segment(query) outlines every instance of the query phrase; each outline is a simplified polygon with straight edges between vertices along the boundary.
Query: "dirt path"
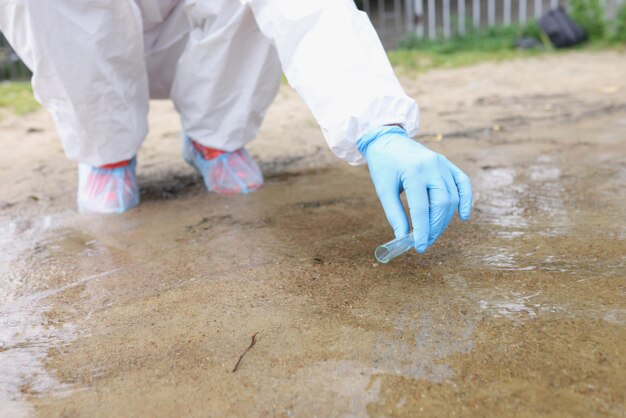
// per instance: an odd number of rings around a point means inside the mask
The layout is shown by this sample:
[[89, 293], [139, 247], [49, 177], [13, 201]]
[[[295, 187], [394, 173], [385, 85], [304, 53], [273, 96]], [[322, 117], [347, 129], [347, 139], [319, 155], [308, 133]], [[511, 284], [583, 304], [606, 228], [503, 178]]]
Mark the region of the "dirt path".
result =
[[[65, 160], [48, 117], [43, 111], [20, 118], [4, 113], [0, 122], [0, 142], [6, 151], [0, 155], [0, 403], [0, 416], [414, 416], [418, 412], [426, 416], [626, 416], [626, 164], [626, 54], [580, 53], [433, 72], [402, 83], [421, 103], [424, 141], [469, 172], [476, 190], [475, 209], [471, 223], [455, 222], [427, 255], [408, 254], [385, 266], [373, 262], [372, 247], [391, 238], [365, 168], [350, 168], [332, 159], [308, 110], [291, 90], [283, 87], [251, 152], [261, 160], [269, 182], [258, 194], [242, 197], [206, 195], [196, 175], [180, 160], [177, 116], [168, 102], [153, 103], [150, 135], [139, 158], [143, 205], [120, 217], [79, 216], [74, 210], [75, 166]], [[235, 373], [230, 372], [256, 331], [259, 336]]]

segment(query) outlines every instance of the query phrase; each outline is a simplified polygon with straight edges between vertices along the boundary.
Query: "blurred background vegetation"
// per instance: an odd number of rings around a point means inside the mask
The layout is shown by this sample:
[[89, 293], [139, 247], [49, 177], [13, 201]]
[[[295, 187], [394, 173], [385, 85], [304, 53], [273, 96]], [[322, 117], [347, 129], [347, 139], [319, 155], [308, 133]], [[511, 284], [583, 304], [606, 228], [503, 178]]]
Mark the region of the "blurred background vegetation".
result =
[[[497, 26], [480, 30], [470, 30], [463, 36], [456, 35], [446, 40], [440, 37], [436, 40], [420, 39], [413, 33], [406, 34], [401, 40], [397, 49], [389, 51], [389, 57], [393, 65], [401, 70], [424, 71], [440, 67], [453, 67], [472, 64], [483, 61], [497, 61], [549, 53], [562, 53], [562, 50], [555, 50], [541, 31], [536, 21], [533, 20], [524, 26]], [[574, 21], [587, 32], [589, 38], [587, 42], [574, 48], [591, 50], [606, 49], [626, 50], [626, 4], [622, 5], [613, 20], [605, 20], [601, 0], [568, 0], [568, 12]], [[517, 45], [521, 39], [532, 40], [536, 43], [534, 48], [521, 48]], [[467, 27], [471, 27], [468, 21]]]
[[[497, 61], [553, 53], [563, 53], [552, 48], [534, 20], [523, 26], [497, 26], [480, 30], [470, 30], [463, 36], [454, 36], [446, 40], [441, 37], [436, 40], [420, 39], [413, 33], [406, 34], [399, 43], [398, 48], [388, 51], [389, 59], [400, 73], [416, 73], [442, 67], [454, 67], [473, 64], [484, 61]], [[626, 51], [626, 4], [622, 5], [612, 20], [606, 21], [602, 0], [568, 0], [568, 12], [576, 23], [588, 33], [589, 41], [575, 48], [588, 50], [611, 49]], [[0, 82], [0, 108], [9, 108], [21, 115], [37, 109], [38, 105], [33, 96], [30, 84], [26, 81]], [[27, 80], [31, 74], [17, 59], [0, 34], [0, 80]], [[520, 39], [531, 40], [534, 48], [519, 48]], [[360, 9], [364, 6], [362, 0], [354, 0]], [[468, 21], [467, 28], [471, 27]]]
[[18, 115], [22, 115], [36, 110], [40, 107], [38, 103], [34, 98], [31, 86], [29, 82], [22, 81], [14, 82], [4, 81], [6, 82], [0, 82], [0, 108], [9, 108]]

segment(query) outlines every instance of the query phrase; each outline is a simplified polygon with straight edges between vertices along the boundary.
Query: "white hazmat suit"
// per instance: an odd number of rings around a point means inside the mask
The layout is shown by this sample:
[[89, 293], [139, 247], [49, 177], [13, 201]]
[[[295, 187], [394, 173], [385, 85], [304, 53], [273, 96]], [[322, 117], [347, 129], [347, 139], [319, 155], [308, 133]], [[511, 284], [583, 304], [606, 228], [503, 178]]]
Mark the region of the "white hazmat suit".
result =
[[136, 155], [147, 133], [148, 98], [171, 98], [180, 114], [184, 133], [202, 145], [226, 151], [238, 150], [255, 137], [267, 109], [279, 87], [282, 69], [291, 85], [302, 97], [317, 120], [330, 147], [337, 156], [353, 164], [365, 161], [354, 144], [368, 129], [388, 124], [399, 124], [411, 135], [416, 133], [418, 122], [417, 104], [403, 92], [368, 17], [348, 0], [0, 0], [0, 29], [34, 74], [32, 82], [36, 97], [53, 116], [67, 156], [71, 159], [97, 166], [130, 159]]

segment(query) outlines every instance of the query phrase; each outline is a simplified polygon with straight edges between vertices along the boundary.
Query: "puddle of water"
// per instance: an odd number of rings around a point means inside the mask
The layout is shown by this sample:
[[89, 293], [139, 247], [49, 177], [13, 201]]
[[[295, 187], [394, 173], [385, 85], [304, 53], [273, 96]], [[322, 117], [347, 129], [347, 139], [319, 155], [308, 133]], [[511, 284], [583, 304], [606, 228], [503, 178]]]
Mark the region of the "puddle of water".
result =
[[481, 300], [479, 301], [481, 309], [489, 311], [496, 317], [502, 316], [503, 317], [510, 318], [518, 316], [518, 314], [524, 314], [531, 318], [536, 316], [535, 307], [528, 304], [528, 300], [537, 295], [524, 296], [518, 295], [514, 295], [515, 297], [511, 300], [501, 300], [491, 301]]
[[617, 309], [613, 310], [610, 310], [604, 314], [603, 319], [608, 322], [619, 325], [626, 325], [626, 309]]
[[[475, 218], [468, 224], [455, 223], [425, 256], [412, 252], [384, 266], [373, 264], [372, 248], [390, 234], [366, 170], [339, 167], [278, 179], [256, 194], [237, 198], [196, 193], [192, 180], [171, 199], [159, 200], [160, 188], [152, 186], [151, 199], [125, 216], [104, 218], [73, 216], [14, 220], [0, 224], [1, 273], [10, 279], [0, 283], [0, 400], [5, 408], [30, 413], [20, 405], [35, 405], [43, 415], [61, 415], [70, 404], [79, 415], [97, 415], [104, 406], [111, 415], [179, 415], [188, 404], [223, 415], [254, 416], [346, 415], [410, 416], [420, 409], [448, 416], [454, 412], [497, 411], [504, 417], [516, 412], [537, 415], [536, 405], [571, 415], [592, 416], [598, 407], [614, 412], [626, 393], [622, 353], [615, 350], [625, 338], [624, 247], [617, 232], [600, 242], [588, 237], [609, 234], [620, 210], [617, 198], [600, 200], [609, 212], [598, 215], [598, 199], [616, 188], [615, 170], [595, 173], [595, 160], [582, 163], [572, 147], [534, 149], [526, 143], [494, 154], [504, 160], [474, 176], [477, 193]], [[256, 331], [260, 337], [235, 374], [231, 369]], [[589, 197], [571, 192], [591, 189], [597, 177], [605, 180], [603, 189]], [[473, 143], [460, 151], [473, 154], [482, 145]], [[458, 157], [471, 171], [479, 169]]]
[[67, 222], [67, 213], [56, 216], [49, 215], [29, 221], [13, 221], [0, 224], [0, 252], [2, 259], [0, 275], [5, 279], [0, 289], [0, 383], [0, 416], [29, 416], [34, 411], [23, 399], [42, 394], [60, 396], [75, 389], [72, 385], [61, 383], [44, 365], [50, 349], [60, 347], [72, 341], [76, 336], [74, 324], [70, 322], [60, 321], [51, 314], [55, 309], [55, 305], [51, 303], [50, 298], [75, 289], [80, 292], [81, 285], [116, 272], [117, 270], [94, 274], [74, 281], [61, 269], [56, 271], [66, 284], [56, 287], [46, 287], [53, 283], [27, 281], [24, 276], [36, 274], [41, 271], [55, 271], [55, 266], [73, 262], [76, 257], [91, 257], [97, 254], [96, 241], [82, 232], [62, 226]]
[[[372, 361], [379, 375], [392, 375], [438, 383], [448, 381], [456, 376], [456, 371], [446, 360], [450, 355], [468, 353], [474, 348], [472, 338], [480, 318], [480, 314], [476, 308], [463, 297], [461, 292], [457, 292], [459, 287], [466, 287], [466, 282], [461, 279], [448, 288], [437, 288], [436, 292], [426, 292], [408, 297], [406, 301], [396, 307], [391, 331], [380, 335], [375, 339], [371, 354]], [[450, 312], [449, 306], [456, 306], [455, 312]]]
[[55, 331], [44, 328], [43, 309], [20, 298], [16, 293], [23, 284], [19, 275], [10, 268], [11, 264], [35, 236], [35, 229], [48, 229], [51, 217], [46, 217], [35, 227], [31, 224], [39, 222], [11, 222], [0, 224], [0, 273], [3, 279], [3, 285], [0, 289], [0, 374], [0, 413], [9, 416], [15, 414], [24, 416], [31, 411], [22, 400], [30, 391], [56, 387], [56, 382], [45, 372], [42, 362], [46, 355], [47, 349], [53, 345], [48, 343], [56, 337]]
[[367, 405], [378, 400], [380, 388], [380, 381], [370, 378], [377, 371], [360, 362], [341, 360], [327, 360], [307, 367], [300, 368], [293, 380], [304, 381], [316, 389], [316, 395], [313, 402], [309, 399], [302, 399], [286, 410], [286, 415], [295, 417], [311, 415], [315, 411], [320, 411], [320, 403], [325, 405], [325, 409], [332, 410], [336, 416], [349, 417], [367, 417]]
[[476, 207], [480, 208], [480, 217], [483, 221], [499, 227], [499, 235], [505, 237], [514, 237], [528, 226], [527, 220], [524, 216], [524, 209], [519, 197], [528, 191], [527, 185], [516, 183], [517, 172], [515, 168], [495, 168], [481, 171], [473, 180], [476, 190]]

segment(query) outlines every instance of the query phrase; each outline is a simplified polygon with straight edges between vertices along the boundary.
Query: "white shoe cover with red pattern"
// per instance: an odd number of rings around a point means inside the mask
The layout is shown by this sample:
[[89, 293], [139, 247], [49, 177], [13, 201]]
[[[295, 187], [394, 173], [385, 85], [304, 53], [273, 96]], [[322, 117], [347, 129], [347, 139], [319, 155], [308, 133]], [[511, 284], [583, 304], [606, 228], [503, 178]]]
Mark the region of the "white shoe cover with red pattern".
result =
[[100, 168], [81, 163], [79, 165], [79, 183], [77, 201], [79, 211], [85, 213], [95, 213], [106, 214], [123, 212], [139, 204], [140, 198], [139, 189], [136, 176], [136, 157], [127, 166], [112, 168]]
[[188, 136], [183, 135], [183, 156], [186, 162], [195, 168], [203, 177], [205, 185], [208, 191], [223, 194], [244, 194], [253, 192], [259, 189], [263, 184], [263, 176], [259, 167], [244, 148], [233, 152], [225, 152], [218, 156], [208, 160], [194, 147], [192, 142]]

